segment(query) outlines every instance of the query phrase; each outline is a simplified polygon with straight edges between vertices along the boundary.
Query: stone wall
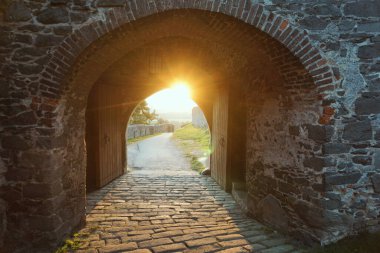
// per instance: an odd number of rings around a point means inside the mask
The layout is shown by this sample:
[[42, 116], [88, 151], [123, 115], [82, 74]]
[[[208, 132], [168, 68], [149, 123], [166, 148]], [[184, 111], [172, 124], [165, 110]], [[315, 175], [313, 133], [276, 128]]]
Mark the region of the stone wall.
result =
[[172, 132], [174, 131], [174, 125], [170, 124], [151, 125], [147, 125], [140, 124], [136, 125], [128, 125], [127, 130], [127, 139], [131, 139], [144, 136], [151, 135], [159, 133]]
[[[184, 11], [178, 17], [190, 12], [179, 9], [196, 9], [222, 13], [219, 17], [208, 14], [199, 20], [213, 19], [212, 26], [206, 28], [178, 29], [176, 37], [190, 31], [195, 34], [192, 38], [210, 50], [207, 54], [220, 54], [229, 67], [218, 72], [219, 76], [227, 69], [234, 69], [236, 76], [247, 76], [247, 183], [254, 215], [274, 226], [309, 240], [315, 240], [325, 244], [351, 234], [379, 229], [380, 178], [380, 2], [375, 0], [310, 0], [194, 1], [172, 0], [163, 1], [123, 0], [57, 0], [35, 1], [2, 1], [0, 8], [0, 154], [0, 196], [4, 204], [0, 210], [0, 238], [0, 252], [21, 252], [31, 248], [36, 252], [48, 252], [83, 221], [85, 212], [85, 169], [84, 120], [86, 96], [99, 75], [117, 58], [123, 45], [133, 41], [129, 51], [150, 39], [123, 26], [159, 12]], [[278, 212], [277, 220], [262, 214], [270, 207]], [[272, 74], [260, 75], [270, 61], [275, 67]], [[212, 34], [208, 41], [218, 41], [210, 45], [198, 39]], [[275, 88], [254, 93], [263, 84]], [[255, 30], [250, 37], [248, 28], [241, 28], [243, 23]], [[121, 41], [118, 47], [107, 46], [115, 41]], [[165, 34], [172, 35], [163, 29], [156, 39]], [[226, 16], [233, 18], [235, 23], [228, 19], [218, 24]], [[69, 86], [74, 78], [78, 87]], [[251, 49], [258, 49], [262, 53], [251, 53]], [[279, 77], [272, 77], [274, 72], [279, 72]], [[154, 30], [146, 33], [153, 36]]]
[[[280, 1], [273, 1], [264, 1], [272, 11], [287, 16], [291, 21], [306, 29], [314, 44], [322, 50], [334, 67], [334, 73], [339, 75], [340, 81], [327, 100], [322, 103], [325, 115], [333, 115], [333, 120], [326, 125], [315, 125], [311, 114], [303, 119], [310, 118], [304, 122], [296, 116], [302, 105], [285, 108], [280, 95], [274, 92], [272, 99], [258, 102], [265, 94], [254, 94], [249, 101], [255, 105], [248, 113], [248, 121], [247, 176], [249, 191], [252, 196], [252, 212], [276, 227], [291, 232], [290, 226], [301, 228], [299, 221], [312, 228], [314, 236], [302, 229], [294, 232], [305, 236], [318, 237], [322, 244], [327, 244], [349, 234], [355, 234], [362, 231], [379, 231], [379, 174], [380, 170], [379, 139], [380, 78], [379, 65], [380, 5], [379, 1]], [[276, 209], [278, 217], [287, 217], [285, 222], [276, 220], [276, 216], [266, 217], [263, 212]], [[286, 114], [278, 114], [285, 110]], [[319, 122], [324, 123], [322, 118]]]

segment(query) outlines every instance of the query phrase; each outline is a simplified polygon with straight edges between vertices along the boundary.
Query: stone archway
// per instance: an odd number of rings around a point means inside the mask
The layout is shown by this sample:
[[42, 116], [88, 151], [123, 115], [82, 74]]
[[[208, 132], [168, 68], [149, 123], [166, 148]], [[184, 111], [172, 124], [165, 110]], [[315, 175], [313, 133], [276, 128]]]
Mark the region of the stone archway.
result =
[[[88, 93], [92, 86], [108, 68], [123, 56], [120, 52], [127, 52], [139, 48], [149, 42], [172, 37], [184, 37], [198, 43], [203, 43], [210, 49], [211, 55], [219, 55], [218, 63], [226, 62], [232, 76], [216, 70], [223, 78], [218, 80], [217, 97], [213, 102], [213, 127], [215, 131], [215, 147], [224, 147], [224, 143], [238, 147], [246, 137], [238, 134], [240, 126], [228, 127], [227, 123], [232, 126], [241, 110], [247, 110], [248, 143], [243, 156], [234, 156], [226, 150], [215, 151], [227, 166], [219, 181], [228, 189], [231, 165], [239, 161], [247, 162], [247, 180], [254, 183], [248, 189], [252, 197], [253, 213], [261, 213], [254, 208], [270, 194], [280, 201], [280, 205], [290, 209], [289, 214], [300, 218], [292, 221], [286, 229], [295, 234], [302, 226], [311, 227], [305, 236], [317, 240], [325, 240], [329, 232], [326, 224], [316, 228], [307, 217], [297, 214], [287, 200], [309, 211], [316, 206], [301, 194], [302, 189], [313, 189], [312, 181], [321, 182], [319, 170], [325, 166], [323, 156], [314, 156], [313, 145], [328, 141], [330, 128], [317, 123], [327, 124], [333, 113], [328, 106], [323, 110], [320, 103], [326, 100], [329, 91], [334, 89], [335, 80], [328, 63], [313, 46], [306, 35], [281, 18], [265, 11], [263, 5], [251, 5], [241, 1], [236, 5], [222, 7], [214, 3], [191, 6], [178, 2], [170, 6], [144, 9], [145, 2], [138, 8], [128, 8], [112, 9], [105, 14], [107, 18], [105, 22], [99, 20], [83, 27], [67, 37], [54, 52], [51, 60], [41, 75], [38, 90], [39, 97], [34, 97], [36, 106], [48, 106], [55, 114], [41, 119], [40, 128], [51, 126], [52, 132], [46, 134], [48, 139], [57, 142], [54, 150], [30, 150], [20, 155], [20, 163], [47, 161], [37, 173], [56, 173], [57, 175], [47, 176], [42, 183], [31, 183], [21, 186], [24, 192], [33, 192], [31, 198], [41, 198], [40, 208], [52, 207], [46, 215], [36, 211], [28, 214], [21, 212], [16, 214], [31, 225], [28, 230], [17, 233], [20, 238], [33, 235], [32, 247], [41, 248], [40, 239], [48, 235], [52, 246], [84, 220], [85, 183], [84, 134], [84, 110]], [[273, 169], [283, 164], [269, 164], [268, 159], [276, 149], [261, 149], [268, 143], [276, 143], [275, 138], [281, 144], [293, 139], [294, 152], [289, 156], [283, 152], [284, 157], [293, 161], [277, 170]], [[10, 218], [8, 225], [9, 241], [13, 240], [11, 233], [18, 230], [18, 224]], [[287, 176], [294, 174], [300, 177], [300, 182], [287, 182]], [[174, 10], [178, 7], [201, 9], [212, 12], [193, 10]], [[273, 133], [270, 141], [258, 133]], [[41, 223], [48, 224], [43, 228], [39, 227]], [[259, 124], [254, 119], [264, 119]], [[296, 151], [306, 151], [300, 156]], [[254, 184], [259, 181], [263, 183], [259, 186]], [[277, 125], [285, 120], [284, 126]], [[217, 38], [216, 43], [211, 38]], [[214, 126], [220, 126], [220, 131]], [[132, 17], [137, 21], [131, 22]], [[49, 181], [54, 177], [56, 181]]]

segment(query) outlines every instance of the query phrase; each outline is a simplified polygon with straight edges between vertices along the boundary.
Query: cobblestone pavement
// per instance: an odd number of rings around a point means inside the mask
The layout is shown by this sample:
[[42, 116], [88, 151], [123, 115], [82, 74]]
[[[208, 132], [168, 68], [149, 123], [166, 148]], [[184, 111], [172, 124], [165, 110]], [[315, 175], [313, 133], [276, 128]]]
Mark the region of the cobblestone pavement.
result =
[[161, 174], [148, 173], [141, 168], [124, 175], [102, 189], [88, 195], [87, 226], [78, 233], [82, 244], [77, 253], [87, 252], [92, 253], [121, 252], [150, 253], [173, 252], [258, 252], [266, 253], [300, 252], [292, 242], [285, 237], [272, 231], [254, 220], [244, 216], [234, 201], [231, 195], [225, 192], [209, 177], [201, 176], [195, 173], [190, 173], [188, 168], [177, 169], [176, 174], [169, 170], [163, 170]]

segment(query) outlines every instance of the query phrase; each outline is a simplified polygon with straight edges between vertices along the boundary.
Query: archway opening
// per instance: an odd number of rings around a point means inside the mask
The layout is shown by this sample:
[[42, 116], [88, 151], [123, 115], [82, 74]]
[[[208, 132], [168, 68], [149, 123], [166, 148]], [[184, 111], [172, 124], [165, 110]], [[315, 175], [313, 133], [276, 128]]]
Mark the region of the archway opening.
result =
[[[222, 15], [189, 10], [185, 12], [177, 11], [170, 12], [157, 16], [149, 16], [134, 23], [133, 29], [126, 27], [126, 33], [133, 33], [140, 43], [131, 48], [125, 39], [113, 41], [119, 50], [124, 50], [122, 56], [119, 51], [112, 53], [116, 58], [105, 68], [101, 65], [101, 73], [95, 81], [95, 86], [106, 103], [102, 107], [124, 115], [130, 115], [137, 104], [152, 93], [167, 87], [168, 81], [180, 77], [191, 82], [194, 92], [194, 98], [203, 110], [211, 127], [213, 152], [211, 158], [211, 175], [227, 191], [231, 191], [233, 181], [245, 184], [251, 202], [258, 204], [269, 196], [273, 196], [279, 212], [286, 218], [280, 222], [264, 215], [269, 207], [265, 205], [260, 205], [260, 210], [250, 210], [283, 231], [290, 231], [298, 226], [287, 221], [287, 217], [297, 215], [285, 199], [297, 199], [310, 198], [301, 194], [303, 188], [311, 188], [317, 182], [311, 179], [317, 177], [307, 160], [313, 153], [313, 141], [301, 132], [317, 122], [319, 118], [320, 102], [317, 98], [318, 91], [315, 87], [312, 78], [296, 57], [285, 47], [265, 34], [243, 23]], [[124, 173], [122, 168], [115, 174], [109, 174], [103, 182], [109, 182], [119, 173]], [[296, 176], [305, 179], [305, 185], [298, 184], [292, 179]], [[105, 118], [110, 120], [111, 112], [107, 112]], [[107, 140], [107, 136], [100, 134], [100, 138]], [[117, 137], [126, 133], [124, 128]], [[88, 102], [94, 97], [90, 94]], [[182, 29], [185, 24], [189, 29]]]
[[[266, 32], [276, 37], [283, 36], [281, 43], [248, 24], [225, 15], [195, 10], [175, 10], [148, 16], [122, 26], [98, 39], [79, 56], [58, 108], [59, 126], [69, 144], [62, 148], [66, 159], [62, 165], [62, 189], [66, 194], [65, 208], [74, 210], [62, 220], [67, 228], [61, 233], [66, 233], [84, 217], [86, 151], [82, 136], [95, 134], [94, 143], [104, 143], [91, 151], [87, 140], [88, 168], [92, 168], [90, 154], [113, 153], [112, 149], [103, 150], [99, 147], [113, 146], [122, 147], [126, 144], [114, 142], [108, 131], [116, 133], [114, 139], [124, 140], [126, 122], [117, 122], [112, 118], [126, 119], [140, 101], [149, 95], [165, 87], [165, 81], [178, 75], [203, 77], [201, 81], [193, 83], [198, 105], [202, 107], [212, 131], [212, 178], [227, 191], [231, 190], [232, 181], [242, 181], [247, 183], [247, 189], [252, 205], [251, 210], [256, 216], [279, 229], [310, 238], [318, 240], [329, 236], [324, 223], [315, 229], [315, 224], [299, 210], [311, 210], [319, 205], [312, 201], [322, 183], [321, 170], [325, 161], [320, 155], [321, 143], [329, 141], [328, 128], [317, 123], [321, 113], [321, 99], [318, 95], [331, 87], [317, 87], [309, 71], [314, 69], [313, 76], [320, 76], [321, 85], [325, 85], [332, 77], [325, 63], [313, 49], [308, 40], [285, 25], [280, 27], [279, 18], [265, 26]], [[102, 179], [94, 180], [96, 188], [106, 184], [123, 172], [123, 159], [107, 162], [119, 168], [115, 173], [94, 169], [99, 173], [103, 173]], [[264, 215], [274, 206], [282, 218], [280, 221]], [[310, 61], [302, 58], [303, 65], [294, 54], [308, 56]], [[85, 124], [85, 115], [95, 122]]]
[[[209, 127], [205, 116], [199, 106], [192, 100], [190, 86], [183, 83], [174, 82], [171, 87], [162, 90], [150, 96], [138, 104], [135, 108], [129, 119], [126, 133], [128, 170], [133, 173], [157, 175], [190, 174], [200, 173], [207, 168], [209, 173], [210, 150], [211, 138]], [[189, 169], [195, 170], [192, 173]]]

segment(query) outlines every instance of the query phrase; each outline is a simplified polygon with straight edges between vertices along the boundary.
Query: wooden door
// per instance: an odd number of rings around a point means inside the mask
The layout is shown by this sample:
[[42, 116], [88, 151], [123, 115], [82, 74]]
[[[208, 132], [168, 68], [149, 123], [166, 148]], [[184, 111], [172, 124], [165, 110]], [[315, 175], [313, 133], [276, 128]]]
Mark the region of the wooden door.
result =
[[[87, 148], [88, 154], [87, 184], [93, 186], [93, 188], [99, 188], [107, 184], [124, 173], [124, 156], [123, 152], [125, 151], [123, 137], [124, 139], [124, 129], [123, 124], [125, 121], [121, 110], [122, 100], [120, 93], [117, 88], [109, 85], [102, 85], [98, 84], [93, 89], [90, 95], [87, 115], [87, 132], [91, 133], [91, 140], [87, 139], [87, 146], [92, 145]], [[86, 138], [90, 138], [89, 133]], [[91, 182], [88, 180], [94, 180]]]
[[230, 178], [228, 164], [228, 123], [228, 89], [221, 89], [215, 97], [213, 107], [212, 139], [212, 147], [213, 151], [211, 157], [211, 175], [216, 181], [220, 185], [227, 191], [231, 190], [230, 189]]

